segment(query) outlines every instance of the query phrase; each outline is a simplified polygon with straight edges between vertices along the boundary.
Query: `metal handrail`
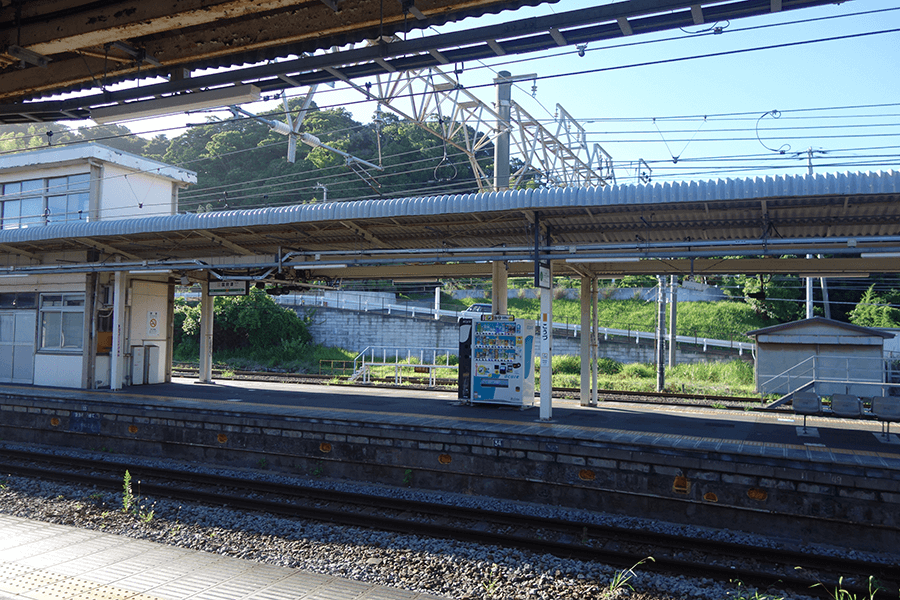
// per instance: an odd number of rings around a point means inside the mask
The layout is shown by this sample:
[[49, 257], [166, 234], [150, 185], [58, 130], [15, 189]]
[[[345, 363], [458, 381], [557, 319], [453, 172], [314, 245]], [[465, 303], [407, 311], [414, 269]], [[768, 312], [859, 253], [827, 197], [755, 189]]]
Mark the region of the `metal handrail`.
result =
[[[441, 369], [458, 370], [458, 365], [450, 365], [450, 356], [456, 356], [458, 349], [451, 348], [406, 347], [392, 346], [369, 346], [360, 352], [354, 359], [354, 380], [362, 376], [363, 382], [368, 383], [371, 368], [377, 366], [394, 366], [394, 374], [395, 384], [401, 384], [403, 375], [402, 368], [428, 368], [430, 387], [434, 387], [436, 382], [436, 370]], [[446, 361], [442, 364], [437, 361], [440, 355]], [[381, 360], [376, 360], [376, 354], [381, 354]], [[409, 362], [414, 358], [418, 359], [418, 363]], [[430, 361], [426, 361], [426, 357], [430, 357]]]
[[[462, 312], [439, 309], [427, 308], [419, 306], [365, 301], [358, 297], [355, 302], [343, 297], [330, 301], [319, 295], [284, 295], [275, 298], [278, 303], [299, 306], [319, 306], [347, 310], [354, 310], [362, 312], [379, 311], [389, 315], [408, 316], [414, 319], [417, 315], [434, 317], [437, 321], [440, 317], [458, 318], [462, 316]], [[745, 350], [751, 352], [755, 349], [755, 343], [684, 335], [676, 335], [676, 342], [703, 346], [705, 352], [709, 346], [736, 349], [741, 356]], [[597, 331], [607, 339], [611, 336], [615, 337], [634, 338], [636, 344], [643, 340], [655, 340], [657, 333], [650, 332], [599, 327]], [[580, 334], [582, 328], [580, 324], [553, 322], [553, 330], [569, 332], [574, 337]]]
[[[766, 390], [770, 393], [779, 393], [775, 390], [785, 390], [782, 395], [787, 396], [811, 384], [842, 384], [848, 386], [860, 385], [871, 386], [880, 386], [884, 389], [898, 385], [885, 380], [889, 378], [885, 370], [885, 360], [881, 358], [874, 359], [858, 356], [814, 355], [760, 383], [759, 389]], [[851, 380], [848, 376], [851, 372], [851, 361], [858, 361], [873, 360], [881, 363], [877, 369], [871, 369], [870, 373], [874, 376], [876, 372], [880, 374], [881, 381], [856, 378]], [[768, 383], [785, 378], [785, 382], [777, 386], [773, 390], [769, 390]], [[829, 376], [836, 371], [847, 375], [843, 378]], [[856, 375], [860, 375], [860, 370], [857, 368], [852, 370]]]

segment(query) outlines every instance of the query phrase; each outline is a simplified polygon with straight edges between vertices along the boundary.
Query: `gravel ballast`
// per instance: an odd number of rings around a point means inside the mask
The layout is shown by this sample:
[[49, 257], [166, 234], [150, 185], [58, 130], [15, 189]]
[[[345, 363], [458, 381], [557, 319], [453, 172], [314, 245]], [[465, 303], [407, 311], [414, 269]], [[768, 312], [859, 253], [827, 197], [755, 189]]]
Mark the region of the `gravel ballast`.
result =
[[[650, 573], [637, 564], [631, 572], [606, 565], [475, 544], [290, 519], [264, 514], [140, 497], [140, 482], [131, 483], [137, 499], [133, 512], [122, 511], [122, 493], [0, 474], [0, 513], [96, 530], [228, 556], [459, 599], [538, 600], [612, 598], [626, 596], [641, 600], [668, 600], [676, 597], [717, 600], [731, 598], [759, 600], [784, 597], [775, 590], [753, 590], [739, 584]], [[435, 494], [407, 489], [363, 486], [356, 484], [255, 473], [258, 478], [435, 501], [445, 501], [482, 508], [568, 518], [679, 533], [737, 541], [748, 541], [749, 536], [736, 532], [716, 531], [550, 507], [453, 494]], [[183, 465], [161, 465], [157, 460], [146, 464], [247, 477], [248, 473]], [[113, 460], [106, 456], [78, 452], [78, 456]], [[628, 578], [623, 585], [613, 583], [624, 575]]]

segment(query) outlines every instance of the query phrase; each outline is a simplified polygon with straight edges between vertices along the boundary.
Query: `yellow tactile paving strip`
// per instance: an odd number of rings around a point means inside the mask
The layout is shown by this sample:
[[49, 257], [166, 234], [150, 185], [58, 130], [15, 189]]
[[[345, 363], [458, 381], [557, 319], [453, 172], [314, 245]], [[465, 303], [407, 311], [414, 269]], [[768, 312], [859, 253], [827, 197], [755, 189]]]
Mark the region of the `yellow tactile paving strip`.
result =
[[74, 577], [55, 574], [44, 569], [37, 569], [8, 564], [0, 564], [0, 592], [31, 600], [161, 600], [156, 597], [97, 583]]

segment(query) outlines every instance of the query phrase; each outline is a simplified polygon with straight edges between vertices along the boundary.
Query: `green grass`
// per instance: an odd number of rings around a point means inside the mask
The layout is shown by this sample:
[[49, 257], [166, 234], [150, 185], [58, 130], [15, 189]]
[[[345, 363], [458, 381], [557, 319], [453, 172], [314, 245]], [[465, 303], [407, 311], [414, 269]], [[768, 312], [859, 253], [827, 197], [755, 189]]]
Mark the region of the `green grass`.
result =
[[[771, 321], [754, 311], [750, 305], [740, 302], [722, 301], [679, 303], [677, 317], [677, 334], [682, 335], [731, 340], [749, 341], [744, 334], [748, 331], [772, 325]], [[656, 329], [657, 307], [655, 303], [633, 299], [629, 300], [599, 300], [598, 305], [598, 321], [602, 327], [626, 330], [652, 332]], [[556, 323], [580, 324], [580, 301], [555, 298], [553, 302], [553, 318]], [[509, 298], [508, 303], [509, 313], [517, 318], [538, 319], [540, 315], [540, 299]], [[445, 297], [441, 303], [445, 310], [463, 310], [470, 305], [486, 300], [470, 298], [455, 300]]]
[[[756, 397], [752, 365], [739, 359], [726, 362], [714, 362], [677, 365], [673, 368], [665, 368], [666, 390], [686, 393], [746, 397]], [[656, 391], [656, 367], [652, 364], [634, 363], [622, 364], [604, 357], [598, 370], [598, 390]], [[580, 357], [562, 355], [553, 357], [553, 387], [580, 387]], [[536, 361], [536, 387], [540, 382], [539, 361]]]

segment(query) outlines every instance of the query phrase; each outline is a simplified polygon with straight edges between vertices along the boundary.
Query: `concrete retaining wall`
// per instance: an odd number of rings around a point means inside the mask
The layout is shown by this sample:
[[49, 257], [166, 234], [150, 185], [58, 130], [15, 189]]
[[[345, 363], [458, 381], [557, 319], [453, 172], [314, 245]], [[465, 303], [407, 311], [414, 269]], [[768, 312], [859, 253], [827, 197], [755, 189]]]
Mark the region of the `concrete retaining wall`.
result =
[[[655, 303], [657, 299], [658, 288], [601, 288], [598, 296], [602, 299], [624, 300], [637, 299]], [[725, 300], [728, 298], [723, 291], [715, 287], [709, 287], [705, 289], [697, 289], [679, 286], [677, 292], [678, 302], [691, 302], [706, 301], [713, 302]], [[468, 298], [485, 298], [489, 300], [491, 296], [491, 290], [468, 289], [464, 290], [455, 290], [451, 292], [452, 297], [457, 299]], [[539, 298], [538, 290], [525, 288], [508, 290], [508, 298], [525, 298], [532, 299]], [[554, 298], [565, 298], [577, 301], [580, 297], [580, 288], [556, 288], [554, 292]]]
[[89, 449], [106, 448], [125, 459], [135, 454], [254, 469], [264, 460], [267, 469], [305, 475], [539, 502], [698, 525], [746, 530], [795, 540], [843, 545], [856, 550], [895, 551], [900, 525], [900, 471], [891, 468], [867, 469], [849, 461], [834, 461], [829, 452], [809, 452], [806, 460], [779, 458], [772, 454], [698, 450], [688, 446], [660, 449], [629, 441], [595, 441], [589, 433], [575, 430], [528, 433], [505, 427], [502, 433], [474, 424], [458, 423], [451, 428], [389, 421], [363, 422], [353, 415], [308, 415], [288, 407], [239, 407], [226, 410], [187, 400], [142, 398], [140, 402], [104, 399], [4, 395], [0, 399], [0, 438], [9, 441]]
[[[435, 321], [433, 317], [411, 318], [372, 312], [363, 312], [319, 307], [314, 309], [298, 307], [297, 312], [302, 316], [308, 314], [312, 315], [310, 330], [315, 343], [359, 352], [370, 346], [444, 348], [458, 348], [458, 327], [455, 321]], [[654, 342], [643, 339], [638, 345], [633, 338], [610, 337], [607, 341], [600, 337], [599, 354], [622, 363], [655, 363]], [[751, 358], [746, 352], [741, 356], [737, 350], [711, 347], [704, 353], [701, 345], [679, 344], [677, 350], [678, 363], [688, 363]], [[580, 337], [557, 331], [554, 335], [554, 354], [580, 355]], [[538, 339], [536, 353], [540, 351]]]

